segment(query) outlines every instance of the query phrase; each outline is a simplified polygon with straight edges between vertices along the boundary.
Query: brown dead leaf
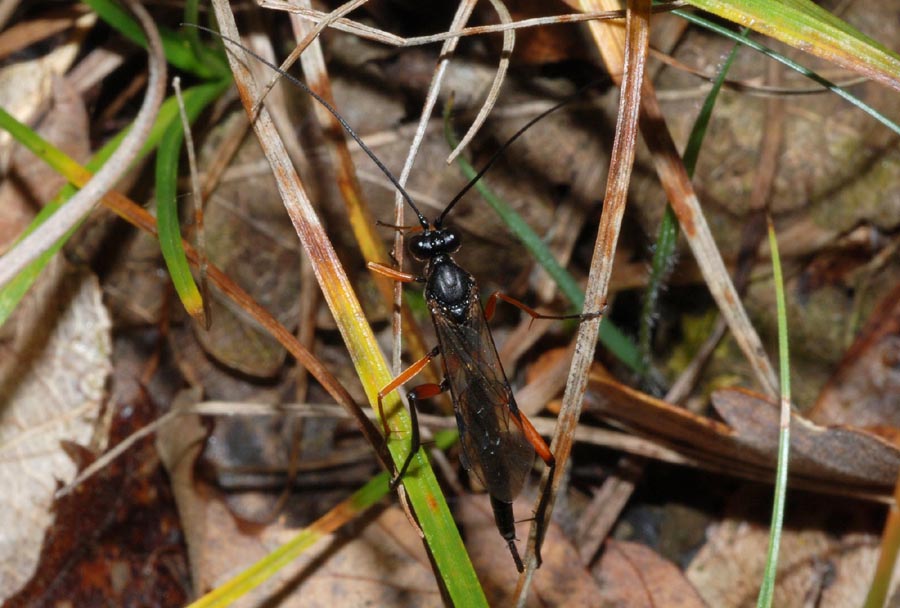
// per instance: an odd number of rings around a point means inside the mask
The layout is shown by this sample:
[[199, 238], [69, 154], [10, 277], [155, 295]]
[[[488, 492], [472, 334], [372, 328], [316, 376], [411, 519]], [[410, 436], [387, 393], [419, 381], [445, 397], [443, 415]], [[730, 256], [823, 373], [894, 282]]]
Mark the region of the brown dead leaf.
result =
[[[286, 326], [293, 327], [297, 323], [300, 264], [297, 240], [289, 219], [285, 213], [271, 174], [265, 171], [255, 171], [238, 179], [223, 181], [205, 206], [205, 223], [208, 257]], [[225, 366], [254, 377], [270, 378], [276, 374], [285, 360], [286, 352], [268, 333], [262, 331], [228, 300], [215, 291], [210, 294], [212, 326], [206, 331], [198, 327], [195, 333], [206, 351]], [[258, 143], [250, 137], [236, 156], [235, 167], [255, 168], [261, 165], [266, 168]]]
[[60, 445], [61, 440], [87, 446], [98, 439], [94, 436], [106, 379], [110, 371], [111, 338], [109, 317], [101, 301], [101, 291], [94, 275], [73, 271], [58, 259], [44, 273], [3, 329], [5, 337], [0, 354], [0, 485], [6, 489], [0, 499], [7, 522], [17, 522], [0, 528], [0, 595], [11, 594], [30, 578], [34, 572], [45, 531], [52, 521], [50, 510], [57, 484], [70, 482], [76, 473], [76, 466]]
[[[237, 602], [235, 606], [260, 606], [277, 600], [279, 607], [304, 606], [441, 606], [441, 599], [422, 542], [399, 509], [390, 508], [374, 516], [364, 515], [360, 521], [349, 523], [337, 533], [322, 538], [298, 559]], [[282, 544], [294, 538], [304, 526], [322, 514], [295, 508], [308, 503], [303, 495], [295, 494], [289, 502], [290, 509], [270, 525], [247, 524], [235, 517], [230, 507], [230, 497], [194, 474], [201, 439], [207, 434], [196, 416], [188, 416], [178, 424], [168, 425], [159, 432], [158, 446], [171, 476], [190, 554], [195, 591], [199, 594], [205, 593], [229, 580]], [[178, 403], [189, 403], [197, 394], [182, 394]]]
[[[188, 598], [187, 563], [176, 512], [168, 482], [154, 450], [152, 440], [148, 437], [138, 442], [75, 490], [54, 503], [54, 521], [44, 540], [40, 561], [34, 575], [25, 587], [4, 605], [10, 608], [42, 606], [128, 606], [165, 607], [183, 604]], [[135, 402], [117, 404], [110, 431], [111, 444], [116, 444], [144, 426], [158, 415], [156, 407], [144, 395]], [[94, 454], [82, 447], [69, 443], [70, 452], [87, 464], [94, 460]]]
[[[822, 427], [795, 414], [791, 418], [791, 438], [790, 473], [829, 480], [839, 483], [873, 484], [888, 487], [895, 483], [900, 467], [900, 450], [885, 440], [864, 430], [850, 427]], [[777, 451], [779, 422], [779, 407], [756, 394], [740, 390], [721, 390], [713, 393], [712, 402], [717, 411], [737, 433], [742, 444], [761, 454], [770, 454], [774, 460]]]
[[[786, 522], [782, 537], [774, 605], [783, 608], [814, 606], [822, 608], [839, 608], [862, 605], [870, 583], [878, 553], [878, 532], [883, 509], [853, 501], [836, 499], [825, 508], [817, 496], [794, 492], [788, 498]], [[765, 564], [769, 538], [768, 526], [761, 519], [771, 510], [771, 492], [763, 488], [747, 486], [732, 499], [733, 507], [725, 520], [710, 529], [707, 542], [688, 567], [687, 576], [709, 605], [719, 608], [754, 607]]]
[[[623, 385], [606, 375], [593, 372], [590, 385], [597, 391], [589, 395], [590, 403], [603, 414], [633, 429], [706, 464], [713, 469], [754, 479], [770, 479], [775, 464], [778, 436], [778, 413], [776, 405], [745, 391], [719, 391], [714, 396], [714, 403], [730, 426], [682, 409]], [[792, 442], [792, 481], [801, 480], [806, 485], [813, 483], [819, 490], [847, 492], [854, 484], [859, 491], [891, 491], [900, 469], [900, 450], [888, 442], [862, 429], [820, 427], [793, 413], [792, 418], [795, 435]]]
[[707, 605], [693, 586], [677, 566], [662, 557], [648, 547], [637, 543], [609, 540], [605, 543], [603, 555], [597, 565], [594, 573], [600, 583], [603, 601], [612, 606], [626, 606], [630, 608], [701, 608]]
[[900, 284], [883, 297], [870, 316], [866, 326], [852, 346], [848, 349], [834, 374], [823, 389], [815, 405], [809, 414], [810, 419], [823, 424], [852, 424], [857, 426], [884, 425], [900, 427], [900, 410], [897, 406], [897, 397], [900, 393]]

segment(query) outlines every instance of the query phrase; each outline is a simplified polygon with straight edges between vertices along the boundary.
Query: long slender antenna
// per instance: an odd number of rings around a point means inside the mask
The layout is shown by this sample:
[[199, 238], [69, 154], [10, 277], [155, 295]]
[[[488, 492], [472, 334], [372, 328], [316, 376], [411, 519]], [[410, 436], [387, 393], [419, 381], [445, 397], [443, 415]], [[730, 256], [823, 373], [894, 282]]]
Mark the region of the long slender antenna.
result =
[[553, 106], [537, 115], [526, 123], [498, 149], [478, 172], [460, 191], [448, 204], [434, 222], [435, 228], [440, 228], [446, 216], [459, 201], [484, 175], [508, 148], [528, 129], [543, 118], [579, 97], [586, 90], [597, 85], [599, 81], [593, 81], [581, 87], [574, 93]]
[[397, 189], [413, 210], [424, 230], [428, 230], [430, 225], [427, 219], [419, 210], [411, 197], [393, 174], [360, 138], [342, 116], [329, 103], [302, 81], [286, 72], [240, 42], [233, 39], [211, 29], [197, 24], [181, 23], [182, 26], [195, 28], [213, 35], [237, 47], [278, 73], [303, 90], [320, 104], [335, 117], [344, 129], [369, 157], [381, 171]]

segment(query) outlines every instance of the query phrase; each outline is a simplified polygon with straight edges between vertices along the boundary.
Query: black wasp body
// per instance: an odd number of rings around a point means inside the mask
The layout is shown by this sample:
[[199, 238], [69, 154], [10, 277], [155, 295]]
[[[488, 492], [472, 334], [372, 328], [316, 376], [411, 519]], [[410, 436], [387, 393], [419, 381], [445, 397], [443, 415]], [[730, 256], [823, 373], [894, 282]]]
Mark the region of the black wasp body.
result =
[[[380, 393], [381, 397], [408, 380], [433, 358], [440, 354], [444, 378], [440, 385], [427, 384], [416, 387], [409, 392], [410, 412], [415, 419], [418, 400], [450, 390], [461, 441], [463, 466], [482, 483], [490, 495], [496, 523], [501, 534], [507, 542], [519, 570], [524, 569], [515, 544], [515, 522], [511, 503], [521, 490], [537, 451], [549, 466], [553, 465], [553, 457], [543, 440], [519, 410], [488, 326], [488, 320], [498, 297], [517, 303], [497, 293], [490, 297], [486, 315], [474, 277], [455, 262], [452, 256], [460, 247], [461, 238], [453, 228], [429, 227], [409, 240], [409, 250], [414, 258], [425, 263], [424, 276], [406, 275], [371, 265], [377, 271], [382, 270], [399, 280], [424, 282], [424, 295], [429, 308], [439, 344], [431, 353], [400, 376]], [[413, 449], [418, 447], [417, 421], [413, 420]], [[402, 478], [412, 458], [413, 450], [399, 472], [397, 479]]]

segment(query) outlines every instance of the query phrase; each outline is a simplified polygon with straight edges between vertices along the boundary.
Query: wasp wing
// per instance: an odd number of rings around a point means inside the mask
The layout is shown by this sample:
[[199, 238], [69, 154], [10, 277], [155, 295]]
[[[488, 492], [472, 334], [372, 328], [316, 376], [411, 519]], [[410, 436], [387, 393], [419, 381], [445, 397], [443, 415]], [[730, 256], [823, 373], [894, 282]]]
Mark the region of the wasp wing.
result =
[[473, 285], [469, 307], [463, 323], [457, 323], [433, 305], [432, 316], [441, 349], [444, 371], [450, 387], [460, 434], [464, 466], [476, 476], [494, 498], [510, 502], [518, 495], [532, 466], [535, 452], [523, 433], [519, 410], [501, 364], [476, 289]]

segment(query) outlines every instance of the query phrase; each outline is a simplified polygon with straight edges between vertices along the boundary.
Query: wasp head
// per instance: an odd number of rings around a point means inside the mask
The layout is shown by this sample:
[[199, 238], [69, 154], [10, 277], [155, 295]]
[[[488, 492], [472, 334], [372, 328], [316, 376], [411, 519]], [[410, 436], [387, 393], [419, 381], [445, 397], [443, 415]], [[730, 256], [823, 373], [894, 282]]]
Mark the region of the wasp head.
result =
[[412, 256], [419, 261], [428, 261], [442, 255], [448, 255], [457, 251], [461, 244], [461, 236], [455, 228], [433, 228], [411, 237], [409, 241], [408, 248]]

